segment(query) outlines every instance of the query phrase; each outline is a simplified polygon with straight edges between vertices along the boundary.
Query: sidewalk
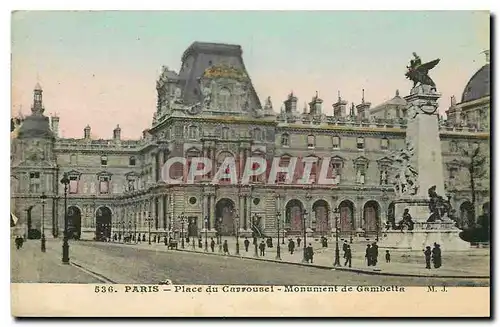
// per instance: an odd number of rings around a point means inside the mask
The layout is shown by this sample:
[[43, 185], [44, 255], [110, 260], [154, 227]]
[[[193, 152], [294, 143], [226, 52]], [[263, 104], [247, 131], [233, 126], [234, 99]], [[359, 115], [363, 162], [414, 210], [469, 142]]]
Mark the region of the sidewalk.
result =
[[18, 251], [11, 240], [11, 283], [101, 283], [100, 281], [89, 274], [71, 265], [62, 264], [61, 259], [61, 242], [49, 241], [46, 242], [47, 251], [44, 253], [40, 251], [41, 240], [28, 240]]
[[[240, 256], [235, 255], [236, 243], [235, 239], [223, 238], [228, 240], [230, 256], [250, 260], [257, 260], [288, 264], [308, 266], [324, 269], [350, 271], [358, 273], [399, 276], [418, 277], [463, 278], [490, 278], [489, 249], [472, 249], [463, 253], [443, 253], [443, 266], [438, 269], [426, 270], [423, 254], [416, 252], [407, 253], [399, 252], [391, 252], [391, 263], [385, 263], [385, 251], [379, 251], [378, 263], [377, 267], [367, 267], [364, 257], [366, 242], [358, 242], [351, 245], [353, 253], [352, 268], [342, 266], [344, 263], [342, 245], [339, 241], [339, 252], [342, 267], [333, 267], [335, 255], [335, 242], [329, 242], [328, 248], [322, 248], [320, 243], [314, 240], [310, 242], [314, 249], [314, 263], [303, 263], [303, 242], [300, 248], [295, 250], [293, 255], [288, 252], [288, 243], [285, 239], [285, 245], [280, 243], [280, 254], [281, 260], [276, 260], [277, 248], [277, 240], [273, 239], [273, 248], [266, 248], [265, 257], [255, 257], [255, 249], [252, 239], [247, 253], [244, 247], [244, 239], [240, 239]], [[208, 252], [205, 251], [205, 239], [202, 240], [203, 247], [199, 249], [196, 238], [194, 250], [192, 243], [186, 243], [183, 250], [180, 241], [177, 249], [180, 251], [211, 255], [223, 255], [222, 246], [216, 245], [213, 253], [208, 245]], [[149, 246], [147, 241], [138, 244], [108, 243], [113, 245], [130, 246], [157, 251], [171, 251], [162, 243], [153, 243]]]

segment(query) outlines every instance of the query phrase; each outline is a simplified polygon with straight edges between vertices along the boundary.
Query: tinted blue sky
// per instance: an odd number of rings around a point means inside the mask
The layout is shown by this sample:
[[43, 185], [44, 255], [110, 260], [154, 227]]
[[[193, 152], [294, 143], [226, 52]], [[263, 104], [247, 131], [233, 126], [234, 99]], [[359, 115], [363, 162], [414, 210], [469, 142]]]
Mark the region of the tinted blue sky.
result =
[[111, 12], [18, 12], [13, 15], [12, 26], [13, 47], [13, 108], [16, 112], [21, 104], [26, 112], [31, 102], [31, 92], [38, 78], [43, 87], [47, 112], [59, 112], [65, 136], [79, 136], [87, 122], [93, 127], [93, 132], [101, 137], [110, 137], [115, 122], [120, 124], [126, 137], [137, 137], [141, 131], [149, 126], [156, 102], [155, 81], [162, 65], [178, 70], [182, 53], [193, 41], [219, 42], [241, 44], [245, 63], [261, 100], [271, 95], [276, 111], [291, 89], [299, 97], [300, 107], [318, 91], [324, 102], [325, 111], [329, 113], [339, 91], [350, 102], [359, 103], [363, 87], [366, 100], [377, 104], [392, 97], [396, 89], [400, 89], [402, 95], [406, 95], [411, 85], [404, 77], [405, 67], [414, 50], [425, 60], [443, 59], [431, 74], [443, 94], [440, 110], [445, 110], [449, 103], [449, 97], [454, 94], [459, 98], [467, 81], [485, 61], [480, 52], [489, 48], [489, 15], [484, 12], [398, 12], [301, 11], [293, 12], [162, 12]]

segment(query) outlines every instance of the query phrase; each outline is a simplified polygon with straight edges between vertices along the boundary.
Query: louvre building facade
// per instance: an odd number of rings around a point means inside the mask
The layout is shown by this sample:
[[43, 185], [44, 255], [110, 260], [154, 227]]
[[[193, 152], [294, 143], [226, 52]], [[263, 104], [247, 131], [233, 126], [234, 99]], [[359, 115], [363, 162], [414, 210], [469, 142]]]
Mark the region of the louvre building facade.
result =
[[[59, 118], [44, 115], [43, 91], [39, 84], [35, 87], [31, 112], [11, 134], [11, 210], [28, 230], [41, 230], [42, 220], [41, 194], [46, 196], [43, 219], [45, 234], [61, 237], [64, 226], [64, 186], [60, 181], [65, 172], [69, 179], [67, 198], [68, 228], [73, 238], [90, 239], [135, 233], [178, 234], [181, 230], [197, 236], [207, 228], [209, 234], [233, 235], [237, 228], [240, 235], [251, 235], [253, 229], [268, 235], [276, 235], [277, 223], [289, 235], [299, 234], [305, 229], [309, 235], [323, 235], [331, 232], [335, 225], [334, 209], [338, 208], [339, 226], [341, 233], [365, 232], [374, 235], [386, 220], [401, 218], [393, 216], [391, 202], [396, 198], [392, 185], [391, 152], [403, 147], [405, 142], [406, 98], [396, 90], [393, 98], [375, 107], [363, 97], [358, 104], [349, 103], [339, 95], [333, 106], [333, 116], [325, 115], [325, 105], [318, 95], [313, 95], [306, 108], [298, 108], [298, 97], [293, 93], [284, 98], [284, 103], [274, 107], [269, 97], [261, 103], [243, 62], [241, 46], [195, 42], [184, 52], [179, 73], [164, 67], [157, 81], [157, 107], [149, 127], [138, 140], [122, 140], [119, 125], [114, 130], [112, 139], [107, 140], [91, 138], [91, 126], [82, 127], [82, 138], [59, 138]], [[474, 74], [464, 90], [461, 101], [451, 98], [446, 120], [440, 118], [440, 133], [443, 167], [446, 191], [455, 210], [455, 217], [460, 227], [467, 227], [484, 210], [489, 210], [489, 166], [490, 68], [488, 63]], [[313, 183], [307, 186], [287, 183], [279, 174], [276, 184], [270, 185], [261, 177], [252, 179], [248, 185], [213, 184], [205, 177], [192, 184], [169, 185], [161, 180], [161, 168], [169, 157], [209, 157], [214, 165], [210, 178], [226, 157], [244, 158], [249, 157], [280, 158], [280, 165], [286, 165], [292, 157], [307, 157], [328, 158], [335, 173], [335, 186]], [[463, 148], [479, 145], [481, 154], [487, 158], [486, 175], [474, 178], [475, 200], [473, 205], [470, 174], [464, 162]], [[188, 170], [175, 164], [172, 168], [174, 176], [183, 176]], [[310, 177], [316, 180], [319, 169], [316, 163]]]

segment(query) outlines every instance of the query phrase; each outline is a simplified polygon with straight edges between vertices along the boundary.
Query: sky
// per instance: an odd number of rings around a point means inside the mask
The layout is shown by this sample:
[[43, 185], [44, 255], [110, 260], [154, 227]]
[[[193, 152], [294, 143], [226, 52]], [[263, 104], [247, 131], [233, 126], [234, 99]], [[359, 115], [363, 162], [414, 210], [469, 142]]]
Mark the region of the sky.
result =
[[47, 11], [20, 11], [12, 13], [12, 83], [11, 112], [29, 114], [35, 83], [41, 83], [46, 115], [57, 114], [60, 118], [60, 136], [82, 138], [85, 125], [90, 124], [94, 138], [111, 138], [113, 129], [120, 124], [123, 139], [137, 139], [151, 124], [156, 105], [156, 82], [163, 64], [176, 71], [180, 69], [182, 52], [194, 41], [229, 43], [242, 45], [245, 65], [262, 103], [270, 95], [276, 112], [291, 90], [298, 97], [300, 111], [318, 90], [325, 113], [330, 114], [338, 92], [348, 102], [360, 103], [363, 88], [366, 100], [374, 106], [394, 97], [397, 88], [403, 96], [408, 94], [412, 83], [404, 77], [405, 69], [414, 51], [426, 62], [440, 57], [441, 61], [430, 73], [441, 95], [439, 111], [444, 112], [449, 105], [451, 96], [456, 95], [458, 102], [468, 80], [486, 61], [482, 51], [489, 49], [489, 13], [477, 11], [227, 11], [95, 11], [91, 12]]

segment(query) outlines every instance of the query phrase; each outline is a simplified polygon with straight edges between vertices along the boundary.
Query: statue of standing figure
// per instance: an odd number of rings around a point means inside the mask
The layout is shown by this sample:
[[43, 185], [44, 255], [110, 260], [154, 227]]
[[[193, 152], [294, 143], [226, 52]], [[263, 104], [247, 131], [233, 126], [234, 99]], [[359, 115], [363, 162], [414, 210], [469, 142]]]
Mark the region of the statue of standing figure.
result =
[[415, 195], [418, 191], [418, 183], [417, 181], [418, 173], [411, 163], [411, 159], [414, 154], [414, 149], [410, 142], [407, 142], [406, 147], [399, 152], [392, 155], [393, 159], [393, 167], [396, 171], [394, 185], [395, 190], [400, 196], [407, 195]]
[[203, 90], [203, 105], [205, 108], [209, 108], [211, 103], [211, 99], [212, 93], [211, 89], [208, 87], [204, 87]]

